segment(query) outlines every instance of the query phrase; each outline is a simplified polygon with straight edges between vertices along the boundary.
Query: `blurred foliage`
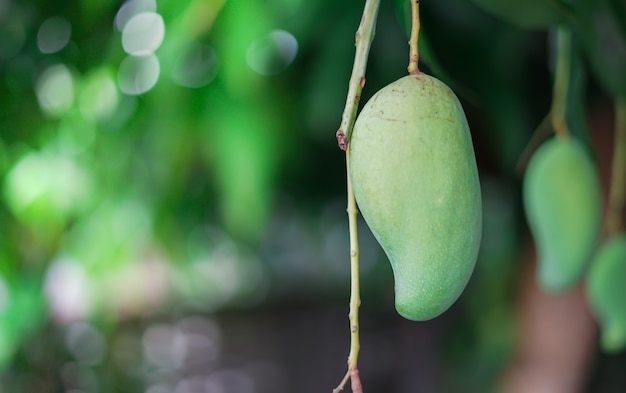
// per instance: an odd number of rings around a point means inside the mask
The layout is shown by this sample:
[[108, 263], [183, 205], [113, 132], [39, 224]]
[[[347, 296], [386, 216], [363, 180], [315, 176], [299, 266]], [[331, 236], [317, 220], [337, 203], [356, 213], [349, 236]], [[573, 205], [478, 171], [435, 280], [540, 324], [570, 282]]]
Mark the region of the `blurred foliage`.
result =
[[[214, 314], [284, 307], [347, 307], [349, 279], [344, 157], [333, 141], [343, 108], [353, 56], [354, 36], [363, 9], [360, 2], [277, 0], [93, 1], [0, 0], [0, 349], [0, 391], [49, 392], [76, 389], [86, 392], [172, 392], [164, 380], [176, 379], [165, 371], [178, 369], [176, 343], [196, 340], [209, 347], [222, 341]], [[589, 100], [626, 93], [626, 14], [619, 0], [585, 0], [572, 4], [560, 1], [423, 1], [421, 48], [424, 69], [448, 83], [463, 100], [473, 133], [484, 192], [484, 235], [479, 265], [466, 294], [448, 317], [453, 323], [444, 350], [449, 373], [464, 376], [466, 392], [487, 390], [512, 348], [512, 304], [524, 231], [519, 205], [519, 179], [514, 170], [528, 139], [549, 108], [551, 91], [547, 26], [557, 21], [567, 23], [580, 38], [583, 63], [588, 66], [595, 89]], [[363, 100], [407, 71], [406, 3], [382, 2]], [[364, 325], [377, 315], [401, 327], [403, 322], [387, 312], [393, 309], [392, 272], [365, 224], [360, 231]], [[197, 355], [205, 368], [193, 366], [185, 372], [213, 372], [202, 384], [251, 384], [240, 374], [213, 371], [217, 361], [201, 357], [219, 353], [218, 349]], [[332, 331], [296, 312], [311, 327], [300, 338], [279, 342], [288, 349], [314, 336], [330, 338], [342, 334], [342, 325], [333, 325]], [[397, 328], [371, 323], [383, 333], [371, 342], [376, 357], [387, 355]], [[329, 388], [340, 376], [346, 342], [339, 342], [334, 353]], [[284, 378], [286, 385], [254, 391], [289, 391], [299, 382]], [[191, 391], [195, 380], [181, 379], [179, 392]], [[308, 348], [311, 353], [325, 348], [324, 341]], [[299, 319], [277, 322], [293, 328]], [[245, 328], [227, 318], [223, 325]], [[292, 352], [291, 359], [310, 355]], [[320, 357], [314, 368], [329, 360]]]

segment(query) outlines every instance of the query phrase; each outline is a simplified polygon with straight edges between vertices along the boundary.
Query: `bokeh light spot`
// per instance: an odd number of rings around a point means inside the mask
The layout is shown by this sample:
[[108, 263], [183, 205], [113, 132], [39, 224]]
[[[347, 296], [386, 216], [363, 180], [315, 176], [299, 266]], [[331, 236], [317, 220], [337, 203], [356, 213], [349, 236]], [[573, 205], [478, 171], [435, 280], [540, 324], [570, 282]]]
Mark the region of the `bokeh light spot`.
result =
[[149, 363], [157, 367], [164, 369], [174, 369], [178, 368], [183, 364], [183, 360], [185, 356], [185, 349], [182, 335], [172, 326], [164, 324], [158, 324], [148, 327], [142, 338], [144, 356]]
[[49, 54], [57, 52], [63, 49], [69, 42], [71, 35], [71, 23], [66, 19], [59, 16], [54, 16], [44, 21], [40, 27], [37, 36], [37, 43], [40, 51], [45, 54]]
[[274, 30], [266, 36], [260, 38], [251, 43], [246, 53], [246, 60], [249, 67], [256, 72], [263, 75], [272, 75], [277, 74], [285, 70], [293, 61], [297, 55], [298, 45], [296, 38], [289, 32], [282, 30]]
[[101, 120], [106, 120], [116, 112], [119, 99], [118, 91], [113, 78], [108, 71], [102, 70], [91, 75], [86, 81], [79, 96], [78, 102], [79, 108], [83, 116], [88, 119]]
[[127, 56], [122, 62], [118, 70], [118, 84], [122, 92], [131, 95], [140, 95], [152, 89], [158, 80], [160, 72], [160, 65], [156, 56], [152, 54], [145, 56]]
[[171, 393], [173, 389], [169, 385], [164, 383], [160, 383], [149, 387], [145, 392], [146, 393]]
[[63, 257], [55, 260], [50, 264], [46, 273], [44, 281], [44, 290], [51, 310], [53, 315], [58, 321], [67, 322], [75, 321], [83, 319], [87, 314], [91, 306], [89, 292], [90, 286], [88, 278], [84, 268], [73, 259]]
[[122, 32], [127, 23], [131, 19], [136, 15], [142, 12], [156, 12], [156, 0], [129, 0], [122, 4], [116, 15], [115, 20], [115, 26], [118, 31]]
[[132, 17], [126, 24], [122, 32], [122, 44], [125, 51], [129, 54], [140, 56], [151, 54], [159, 48], [163, 41], [165, 33], [165, 25], [163, 19], [159, 14], [152, 12], [142, 12]]
[[94, 327], [83, 322], [76, 322], [69, 326], [66, 336], [66, 345], [69, 351], [76, 359], [80, 363], [90, 366], [95, 366], [101, 363], [105, 353], [106, 345], [104, 336]]
[[227, 369], [223, 370], [219, 370], [211, 374], [206, 378], [205, 385], [206, 390], [210, 392], [239, 393], [254, 393], [256, 389], [254, 382], [247, 374], [242, 371], [234, 369]]
[[72, 107], [74, 100], [74, 80], [68, 68], [62, 64], [58, 64], [49, 67], [41, 73], [36, 83], [36, 92], [39, 104], [43, 111], [48, 115], [55, 117], [60, 115]]
[[80, 209], [88, 202], [91, 189], [90, 179], [85, 171], [71, 158], [67, 156], [43, 152], [29, 154], [20, 159], [10, 171], [6, 179], [5, 190], [7, 201], [11, 209], [18, 214], [37, 204], [48, 210], [53, 210], [59, 214], [67, 214]]
[[181, 320], [177, 325], [177, 331], [182, 335], [185, 352], [184, 362], [186, 367], [194, 366], [211, 366], [216, 364], [219, 358], [221, 349], [221, 332], [218, 325], [213, 321], [209, 319], [200, 317], [188, 317]]
[[177, 59], [174, 65], [172, 76], [174, 82], [183, 87], [198, 88], [205, 86], [213, 80], [217, 73], [218, 65], [218, 58], [216, 52], [212, 47], [198, 43], [195, 43], [185, 50]]
[[[206, 392], [211, 390], [205, 389], [205, 382], [203, 376], [199, 375], [187, 377], [179, 381], [176, 385], [172, 393], [189, 393]], [[215, 392], [221, 392], [224, 390], [215, 390]]]

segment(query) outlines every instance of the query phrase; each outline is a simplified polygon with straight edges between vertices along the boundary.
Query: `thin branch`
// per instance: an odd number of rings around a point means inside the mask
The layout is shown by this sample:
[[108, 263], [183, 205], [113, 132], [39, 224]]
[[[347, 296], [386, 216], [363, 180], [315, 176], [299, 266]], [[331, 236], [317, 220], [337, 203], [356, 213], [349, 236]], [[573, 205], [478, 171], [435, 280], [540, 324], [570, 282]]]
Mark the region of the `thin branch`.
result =
[[337, 388], [333, 389], [333, 392], [331, 393], [338, 393], [343, 390], [344, 387], [349, 379], [351, 374], [349, 369], [340, 383]]
[[570, 134], [566, 120], [566, 105], [568, 93], [571, 68], [571, 46], [572, 34], [569, 29], [561, 26], [557, 28], [557, 43], [556, 54], [557, 52], [552, 102], [550, 111], [551, 123], [553, 128], [557, 136], [566, 137]]
[[335, 393], [341, 391], [347, 382], [349, 376], [351, 381], [352, 393], [363, 393], [358, 371], [358, 355], [360, 350], [359, 325], [360, 287], [359, 262], [359, 253], [357, 223], [357, 218], [358, 212], [354, 193], [350, 176], [350, 149], [346, 149], [346, 155], [347, 185], [347, 211], [349, 222], [350, 248], [351, 284], [349, 311], [350, 335], [351, 341], [348, 359], [348, 372], [340, 384], [332, 391]]
[[354, 62], [347, 95], [346, 103], [341, 122], [340, 127], [336, 133], [336, 137], [340, 148], [345, 151], [349, 142], [356, 117], [361, 92], [365, 84], [365, 75], [370, 48], [375, 32], [375, 27], [380, 0], [366, 0], [364, 11], [355, 39], [356, 50]]
[[551, 115], [548, 113], [537, 127], [531, 136], [529, 141], [522, 152], [521, 152], [515, 168], [516, 172], [521, 175], [524, 171], [532, 155], [539, 145], [544, 142], [547, 137], [551, 136], [553, 131], [551, 124]]
[[355, 38], [356, 52], [345, 106], [340, 127], [336, 134], [339, 147], [346, 152], [347, 188], [347, 210], [349, 222], [350, 247], [351, 286], [349, 313], [351, 343], [348, 359], [348, 372], [332, 393], [336, 393], [342, 390], [350, 378], [353, 393], [363, 393], [357, 365], [360, 347], [358, 311], [360, 304], [359, 266], [359, 256], [357, 226], [357, 207], [350, 177], [349, 159], [350, 157], [349, 142], [355, 122], [362, 89], [365, 84], [365, 74], [370, 48], [375, 32], [375, 27], [380, 0], [366, 0], [362, 18]]
[[419, 59], [418, 42], [420, 26], [419, 15], [419, 0], [410, 0], [411, 4], [411, 8], [412, 24], [411, 34], [409, 42], [410, 49], [409, 58], [409, 64], [407, 69], [409, 74], [413, 75], [420, 74], [419, 67]]
[[[361, 393], [362, 390], [357, 367], [358, 356], [360, 348], [359, 329], [360, 284], [359, 275], [359, 252], [357, 226], [357, 218], [358, 212], [351, 180], [349, 175], [350, 171], [349, 160], [350, 162], [350, 151], [349, 148], [346, 152], [347, 183], [348, 203], [347, 210], [349, 221], [350, 247], [351, 285], [350, 306], [349, 315], [351, 339], [350, 352], [348, 358], [348, 367], [352, 383], [352, 389], [353, 393]], [[359, 390], [354, 390], [356, 385]]]
[[615, 124], [614, 149], [612, 161], [612, 165], [610, 189], [608, 205], [608, 215], [606, 224], [606, 228], [608, 235], [613, 235], [618, 233], [624, 229], [623, 216], [626, 197], [626, 97], [618, 97], [615, 101]]

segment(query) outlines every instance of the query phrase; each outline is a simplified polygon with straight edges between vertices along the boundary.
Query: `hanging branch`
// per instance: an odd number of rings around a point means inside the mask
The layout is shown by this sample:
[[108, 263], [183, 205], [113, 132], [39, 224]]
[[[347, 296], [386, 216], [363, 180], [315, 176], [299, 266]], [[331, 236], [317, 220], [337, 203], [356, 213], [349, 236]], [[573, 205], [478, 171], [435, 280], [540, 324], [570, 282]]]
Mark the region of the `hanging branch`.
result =
[[410, 49], [409, 58], [409, 64], [407, 68], [409, 74], [414, 75], [421, 73], [418, 66], [419, 60], [418, 42], [420, 26], [419, 15], [419, 0], [410, 0], [411, 4], [411, 8], [412, 24], [411, 34], [409, 42]]
[[566, 111], [571, 69], [572, 34], [570, 30], [563, 26], [559, 26], [556, 33], [557, 45], [556, 51], [557, 55], [556, 59], [555, 76], [553, 90], [553, 98], [550, 113], [551, 123], [555, 132], [558, 137], [565, 137], [569, 136], [569, 129], [566, 120]]
[[359, 27], [356, 33], [355, 40], [356, 52], [345, 106], [339, 130], [335, 133], [340, 149], [346, 151], [348, 142], [351, 135], [355, 120], [360, 99], [361, 92], [365, 84], [365, 75], [370, 48], [375, 32], [375, 27], [380, 0], [366, 0], [364, 11]]
[[516, 171], [521, 174], [524, 170], [531, 157], [539, 145], [549, 136], [553, 133], [558, 137], [569, 137], [570, 131], [566, 118], [568, 111], [574, 111], [577, 109], [568, 108], [568, 96], [580, 94], [573, 76], [576, 72], [577, 63], [574, 60], [577, 55], [572, 47], [572, 32], [568, 27], [562, 26], [556, 27], [556, 45], [552, 49], [556, 60], [553, 85], [552, 90], [552, 100], [549, 112], [534, 131], [529, 142], [521, 153], [516, 166]]
[[356, 118], [361, 92], [365, 84], [365, 74], [371, 43], [373, 39], [380, 0], [366, 0], [362, 18], [355, 37], [356, 52], [345, 106], [340, 127], [336, 134], [339, 147], [346, 152], [347, 188], [347, 210], [349, 221], [351, 278], [351, 287], [349, 317], [351, 342], [348, 360], [348, 370], [341, 382], [332, 392], [337, 393], [343, 389], [349, 379], [351, 382], [352, 393], [363, 393], [357, 365], [360, 347], [358, 313], [360, 302], [358, 237], [357, 230], [357, 207], [350, 177], [349, 160], [350, 152], [348, 146]]
[[359, 261], [359, 255], [357, 225], [357, 211], [355, 198], [349, 173], [349, 156], [350, 152], [348, 148], [346, 152], [348, 203], [347, 209], [349, 221], [351, 273], [351, 288], [349, 312], [350, 330], [351, 343], [348, 359], [348, 370], [340, 384], [332, 392], [337, 393], [342, 390], [349, 378], [351, 381], [351, 388], [353, 393], [363, 393], [358, 370], [358, 356], [360, 348], [358, 311], [360, 304]]
[[626, 97], [618, 97], [615, 101], [615, 125], [614, 148], [612, 163], [610, 189], [608, 205], [608, 213], [606, 225], [606, 230], [609, 235], [613, 235], [618, 233], [624, 229], [623, 217], [626, 200]]

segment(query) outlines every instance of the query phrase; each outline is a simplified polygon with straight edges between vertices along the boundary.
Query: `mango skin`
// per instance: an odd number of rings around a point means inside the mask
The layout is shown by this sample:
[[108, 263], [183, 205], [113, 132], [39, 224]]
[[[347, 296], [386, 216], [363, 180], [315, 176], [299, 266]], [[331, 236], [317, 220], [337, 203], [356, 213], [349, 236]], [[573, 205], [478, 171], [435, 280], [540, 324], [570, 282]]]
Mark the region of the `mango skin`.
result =
[[357, 118], [348, 149], [349, 173], [359, 209], [390, 261], [395, 281], [395, 305], [399, 314], [410, 320], [421, 321], [432, 319], [447, 310], [463, 292], [475, 266], [482, 232], [482, 207], [478, 173], [469, 128], [462, 108], [456, 96], [443, 82], [424, 74], [406, 76], [381, 89], [366, 104]]
[[597, 243], [601, 218], [601, 202], [599, 181], [592, 160], [580, 141], [572, 137], [555, 137], [545, 142], [538, 148], [529, 161], [523, 181], [523, 199], [526, 216], [530, 230], [535, 240], [538, 258], [537, 281], [543, 289], [554, 292], [561, 291], [571, 287], [582, 275]]
[[587, 280], [587, 296], [590, 306], [597, 318], [601, 328], [601, 346], [607, 352], [614, 353], [626, 349], [626, 234], [621, 234], [610, 239], [604, 243], [592, 260]]

